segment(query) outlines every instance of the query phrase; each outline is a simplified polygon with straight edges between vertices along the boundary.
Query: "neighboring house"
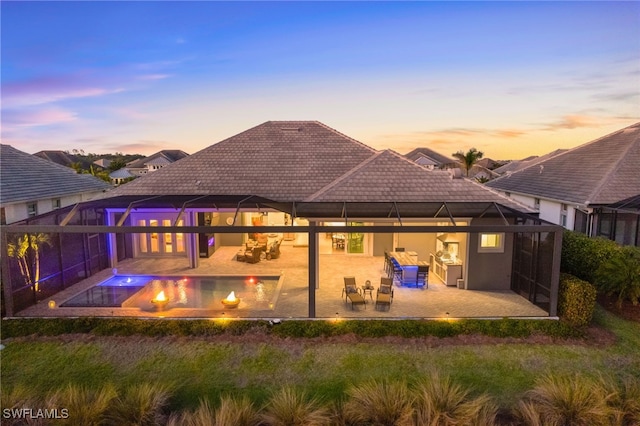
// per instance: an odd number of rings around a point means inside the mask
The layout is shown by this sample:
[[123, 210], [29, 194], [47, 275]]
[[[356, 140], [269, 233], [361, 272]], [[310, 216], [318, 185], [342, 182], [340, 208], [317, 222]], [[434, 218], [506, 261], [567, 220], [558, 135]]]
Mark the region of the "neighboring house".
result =
[[540, 156], [531, 156], [521, 160], [517, 160], [511, 161], [504, 165], [494, 169], [493, 171], [499, 175], [503, 175], [514, 172], [538, 163], [566, 151], [566, 149], [559, 149], [547, 154]]
[[42, 158], [57, 164], [71, 168], [75, 164], [79, 165], [81, 169], [85, 170], [89, 170], [92, 163], [89, 159], [85, 157], [81, 157], [59, 150], [48, 150], [44, 151], [40, 151], [32, 155], [37, 157]]
[[[486, 297], [481, 304], [494, 306], [505, 293], [536, 310], [535, 316], [556, 316], [562, 227], [538, 220], [534, 209], [470, 180], [462, 178], [458, 170], [428, 170], [392, 150], [378, 151], [317, 121], [270, 121], [245, 131], [110, 191], [103, 198], [84, 203], [78, 208], [40, 217], [13, 226], [7, 232], [45, 232], [62, 236], [75, 253], [59, 258], [60, 246], [48, 247], [50, 263], [42, 265], [42, 276], [55, 277], [55, 282], [39, 283], [47, 296], [93, 275], [128, 269], [139, 275], [166, 272], [169, 264], [178, 266], [180, 275], [208, 276], [229, 270], [228, 263], [248, 241], [248, 235], [288, 242], [288, 250], [308, 253], [293, 266], [285, 253], [275, 261], [250, 265], [236, 262], [233, 271], [246, 271], [250, 278], [260, 273], [262, 266], [278, 273], [284, 289], [278, 302], [278, 317], [291, 317], [294, 301], [305, 306], [303, 317], [334, 317], [345, 301], [340, 296], [343, 275], [353, 275], [358, 272], [376, 282], [382, 274], [386, 254], [402, 247], [412, 261], [431, 268], [431, 282], [424, 295], [436, 295], [448, 287], [456, 297], [435, 307], [438, 317], [457, 308], [458, 316], [474, 316], [474, 310], [462, 308], [464, 298]], [[19, 310], [46, 298], [36, 294], [25, 298], [24, 283], [5, 286], [5, 298]], [[400, 302], [395, 302], [390, 313], [377, 313], [371, 308], [365, 314], [384, 317], [422, 317], [427, 315], [420, 305], [408, 315]], [[65, 274], [67, 258], [85, 260], [78, 274]], [[322, 265], [353, 261], [337, 276], [322, 269]], [[14, 263], [7, 264], [8, 282], [20, 282], [20, 271]], [[95, 223], [75, 226], [64, 225], [81, 217], [97, 218]], [[318, 293], [331, 284], [337, 286], [335, 293]], [[492, 316], [531, 315], [520, 311]], [[328, 241], [328, 252], [320, 252], [323, 241]], [[333, 240], [341, 239], [340, 248], [332, 249]], [[172, 281], [171, 292], [177, 291], [179, 281]], [[370, 267], [354, 266], [369, 262]], [[88, 239], [96, 244], [81, 244]]]
[[408, 159], [430, 170], [456, 167], [457, 163], [455, 159], [440, 154], [433, 150], [425, 147], [417, 148], [404, 155]]
[[[500, 175], [484, 166], [478, 164], [474, 164], [469, 171], [469, 178], [477, 180], [491, 180], [498, 177]], [[463, 172], [464, 175], [464, 169]]]
[[127, 168], [121, 168], [110, 173], [109, 176], [111, 183], [117, 186], [135, 177]]
[[156, 171], [189, 155], [183, 151], [179, 150], [162, 150], [150, 156], [136, 160], [127, 164], [125, 168], [134, 176], [139, 176]]
[[53, 163], [40, 157], [23, 152], [8, 145], [2, 144], [0, 155], [0, 194], [1, 220], [3, 225], [19, 221], [84, 201], [89, 200], [111, 188], [109, 184], [88, 174], [77, 174], [73, 169]]
[[638, 211], [638, 199], [640, 192], [640, 122], [564, 152], [554, 152], [530, 161], [524, 168], [507, 173], [500, 178], [487, 183], [489, 187], [501, 191], [512, 198], [538, 210], [540, 218], [592, 236], [603, 236], [625, 245], [640, 245], [640, 215]]
[[111, 163], [111, 160], [103, 158], [95, 161], [92, 163], [104, 169], [108, 169]]

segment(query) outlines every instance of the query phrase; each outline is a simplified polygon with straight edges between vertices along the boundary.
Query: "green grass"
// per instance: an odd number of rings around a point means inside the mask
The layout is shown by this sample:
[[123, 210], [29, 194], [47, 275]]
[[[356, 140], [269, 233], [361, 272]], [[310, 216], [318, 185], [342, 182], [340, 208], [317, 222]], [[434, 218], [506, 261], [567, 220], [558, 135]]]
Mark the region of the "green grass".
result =
[[332, 343], [320, 339], [310, 340], [292, 338], [273, 343], [254, 343], [250, 334], [236, 339], [237, 343], [193, 337], [97, 336], [71, 340], [64, 337], [33, 337], [4, 340], [5, 348], [0, 353], [2, 365], [1, 378], [3, 393], [20, 386], [40, 395], [69, 384], [82, 384], [95, 389], [110, 382], [119, 390], [141, 383], [156, 383], [172, 389], [171, 408], [194, 410], [202, 397], [215, 402], [225, 395], [248, 396], [255, 404], [263, 404], [272, 392], [284, 385], [290, 385], [329, 402], [340, 400], [350, 386], [377, 380], [400, 380], [412, 385], [435, 369], [478, 394], [486, 392], [502, 407], [511, 407], [529, 390], [535, 386], [535, 380], [548, 373], [575, 374], [591, 377], [602, 375], [621, 379], [627, 376], [640, 377], [640, 324], [627, 322], [598, 308], [594, 322], [612, 331], [617, 337], [616, 343], [609, 346], [590, 346], [570, 343], [540, 344], [512, 343], [431, 347], [413, 340], [400, 344], [378, 342]]

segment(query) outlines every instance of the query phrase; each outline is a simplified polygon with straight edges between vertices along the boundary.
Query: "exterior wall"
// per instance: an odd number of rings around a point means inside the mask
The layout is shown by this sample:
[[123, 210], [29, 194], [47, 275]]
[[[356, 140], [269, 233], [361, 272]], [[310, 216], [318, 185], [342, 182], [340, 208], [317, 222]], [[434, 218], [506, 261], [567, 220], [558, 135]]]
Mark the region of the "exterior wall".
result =
[[[384, 234], [373, 234], [373, 256], [384, 256], [385, 251], [393, 251], [393, 234], [389, 233]], [[379, 223], [376, 225], [386, 225], [386, 223]]]
[[[535, 197], [519, 194], [514, 194], [512, 193], [509, 197], [515, 200], [532, 208], [535, 208]], [[505, 194], [504, 192], [501, 193]]]
[[[504, 233], [504, 251], [501, 253], [479, 253], [478, 248], [479, 234], [468, 234], [468, 242], [467, 276], [466, 289], [471, 290], [509, 290], [511, 286], [511, 276], [513, 252], [513, 234]], [[500, 219], [473, 219], [470, 225], [488, 225], [501, 223]]]
[[[243, 234], [215, 233], [215, 246], [217, 250], [221, 246], [241, 246], [243, 243]], [[227, 219], [229, 218], [233, 219], [235, 213], [220, 213], [219, 220], [219, 224], [223, 225], [227, 223]], [[238, 218], [241, 222], [242, 215], [239, 215]], [[241, 225], [238, 222], [237, 225]]]
[[[539, 218], [552, 223], [561, 225], [561, 209], [563, 203], [558, 201], [539, 198], [540, 202], [539, 207]], [[567, 207], [565, 229], [574, 230], [575, 214], [575, 205], [568, 202], [564, 203]], [[527, 195], [511, 193], [509, 197], [530, 207], [535, 208], [535, 200], [537, 197]]]
[[87, 192], [70, 195], [50, 198], [6, 205], [4, 205], [7, 225], [9, 224], [23, 220], [28, 218], [27, 205], [36, 202], [37, 204], [37, 214], [39, 215], [53, 211], [53, 201], [60, 198], [60, 208], [64, 207], [88, 200], [101, 193], [102, 192]]

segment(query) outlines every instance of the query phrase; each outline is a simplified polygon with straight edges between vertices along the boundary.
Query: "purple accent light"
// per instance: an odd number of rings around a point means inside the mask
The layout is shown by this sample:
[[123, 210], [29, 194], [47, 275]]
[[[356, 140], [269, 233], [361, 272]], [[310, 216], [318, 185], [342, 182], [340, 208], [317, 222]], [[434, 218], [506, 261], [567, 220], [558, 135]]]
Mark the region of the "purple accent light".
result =
[[215, 243], [215, 236], [214, 238], [213, 236], [208, 239], [208, 246], [210, 247], [214, 245]]

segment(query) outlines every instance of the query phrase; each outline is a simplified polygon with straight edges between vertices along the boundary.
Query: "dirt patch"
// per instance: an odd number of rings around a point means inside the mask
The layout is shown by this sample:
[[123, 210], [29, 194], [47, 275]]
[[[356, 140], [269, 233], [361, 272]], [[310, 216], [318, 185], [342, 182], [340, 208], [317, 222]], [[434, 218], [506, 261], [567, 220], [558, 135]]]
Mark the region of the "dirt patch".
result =
[[640, 304], [634, 305], [628, 300], [623, 301], [622, 305], [620, 308], [616, 306], [617, 298], [604, 295], [600, 294], [602, 295], [598, 295], [597, 302], [605, 309], [624, 319], [640, 323]]

